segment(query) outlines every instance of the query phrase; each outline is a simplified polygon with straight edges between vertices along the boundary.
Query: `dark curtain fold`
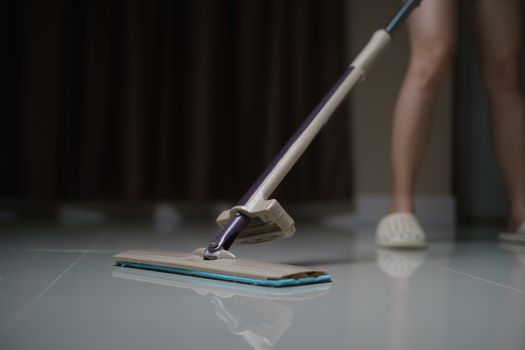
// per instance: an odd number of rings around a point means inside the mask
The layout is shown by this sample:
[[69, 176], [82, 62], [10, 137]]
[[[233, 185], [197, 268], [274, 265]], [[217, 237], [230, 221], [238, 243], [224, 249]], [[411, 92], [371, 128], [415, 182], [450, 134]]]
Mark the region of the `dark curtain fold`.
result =
[[[344, 0], [317, 1], [305, 0], [230, 0], [146, 1], [134, 0], [32, 1], [11, 2], [5, 18], [11, 30], [8, 43], [10, 64], [4, 68], [10, 83], [10, 94], [4, 108], [0, 159], [3, 164], [1, 190], [3, 197], [71, 199], [238, 199], [247, 189], [346, 67], [344, 24]], [[279, 195], [292, 200], [324, 200], [350, 198], [351, 192], [349, 122], [345, 111], [341, 108], [282, 184]]]

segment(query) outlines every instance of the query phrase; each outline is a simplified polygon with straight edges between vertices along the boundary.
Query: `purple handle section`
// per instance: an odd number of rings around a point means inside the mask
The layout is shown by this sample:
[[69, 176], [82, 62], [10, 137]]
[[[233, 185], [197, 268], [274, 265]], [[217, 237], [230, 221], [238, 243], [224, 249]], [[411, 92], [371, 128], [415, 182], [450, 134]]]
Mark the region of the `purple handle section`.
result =
[[223, 249], [229, 250], [229, 249], [236, 239], [240, 233], [247, 227], [251, 220], [251, 218], [245, 215], [240, 213], [236, 213], [230, 220], [227, 226], [222, 229], [212, 243], [208, 246], [207, 250], [209, 253], [213, 253]]
[[354, 69], [354, 67], [350, 65], [330, 90], [307, 117], [284, 146], [282, 148], [262, 174], [258, 177], [256, 181], [237, 203], [237, 205], [245, 205], [251, 196], [254, 194], [265, 179], [293, 144], [311, 123], [334, 94]]

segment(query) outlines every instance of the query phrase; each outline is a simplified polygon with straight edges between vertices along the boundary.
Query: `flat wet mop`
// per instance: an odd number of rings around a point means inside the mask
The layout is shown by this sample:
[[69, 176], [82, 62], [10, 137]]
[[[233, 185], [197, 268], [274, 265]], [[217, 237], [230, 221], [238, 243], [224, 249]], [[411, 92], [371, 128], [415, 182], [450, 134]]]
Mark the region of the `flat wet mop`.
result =
[[237, 258], [228, 250], [235, 241], [246, 244], [254, 244], [293, 236], [295, 229], [294, 221], [277, 201], [269, 197], [294, 165], [353, 86], [363, 78], [370, 65], [390, 43], [394, 32], [421, 0], [406, 0], [386, 28], [376, 31], [367, 45], [302, 124], [263, 173], [234, 207], [221, 213], [217, 219], [217, 223], [222, 229], [207, 248], [200, 248], [191, 253], [151, 251], [130, 251], [119, 253], [112, 258], [121, 266], [174, 273], [199, 277], [273, 287], [282, 287], [327, 282], [331, 280], [330, 275], [324, 271], [289, 265], [267, 263]]

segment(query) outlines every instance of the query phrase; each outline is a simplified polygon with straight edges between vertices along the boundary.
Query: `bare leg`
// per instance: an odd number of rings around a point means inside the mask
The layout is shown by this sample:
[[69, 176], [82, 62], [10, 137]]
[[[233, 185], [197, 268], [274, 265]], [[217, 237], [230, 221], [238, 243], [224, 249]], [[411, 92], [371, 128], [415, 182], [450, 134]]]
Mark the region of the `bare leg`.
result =
[[476, 37], [481, 67], [482, 76], [488, 101], [492, 138], [492, 146], [501, 171], [507, 195], [509, 207], [509, 232], [515, 231], [518, 225], [525, 222], [525, 103], [520, 74], [520, 61], [522, 50], [522, 15], [523, 11], [520, 0], [466, 0], [466, 9]]
[[422, 162], [430, 132], [434, 107], [456, 47], [456, 0], [425, 0], [421, 5], [411, 16], [408, 23], [411, 46], [411, 60], [397, 102], [394, 114], [391, 149], [393, 180], [393, 197], [390, 212], [414, 212], [413, 195], [415, 180]]

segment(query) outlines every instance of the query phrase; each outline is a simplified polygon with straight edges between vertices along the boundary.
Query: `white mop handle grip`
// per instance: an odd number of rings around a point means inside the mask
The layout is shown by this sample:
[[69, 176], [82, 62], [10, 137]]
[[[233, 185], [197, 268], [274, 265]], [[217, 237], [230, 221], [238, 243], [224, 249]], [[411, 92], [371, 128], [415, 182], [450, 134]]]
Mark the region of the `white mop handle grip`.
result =
[[360, 71], [362, 78], [368, 70], [371, 65], [384, 50], [391, 42], [391, 35], [384, 30], [377, 30], [372, 36], [368, 43], [352, 63], [351, 66], [353, 66], [355, 71], [356, 70]]
[[312, 119], [308, 118], [299, 130], [301, 134], [292, 136], [291, 142], [293, 141], [286, 151], [275, 163], [270, 171], [251, 195], [244, 205], [248, 208], [255, 207], [259, 202], [268, 198], [295, 164], [321, 129], [329, 119], [335, 110], [353, 87], [365, 74], [370, 65], [391, 42], [391, 36], [384, 30], [377, 30], [368, 43], [345, 73], [325, 97], [319, 104], [314, 111], [315, 114]]

